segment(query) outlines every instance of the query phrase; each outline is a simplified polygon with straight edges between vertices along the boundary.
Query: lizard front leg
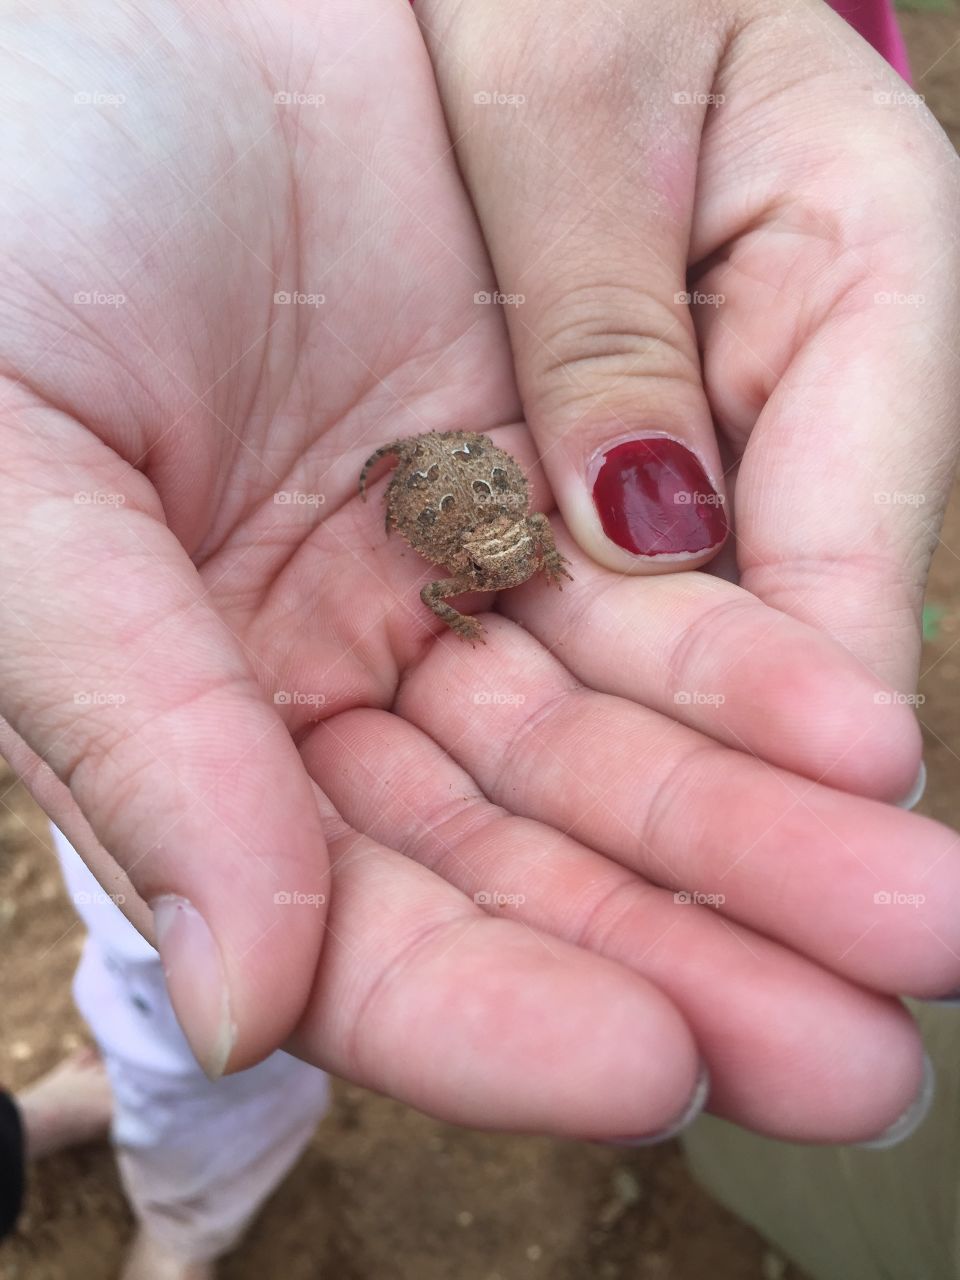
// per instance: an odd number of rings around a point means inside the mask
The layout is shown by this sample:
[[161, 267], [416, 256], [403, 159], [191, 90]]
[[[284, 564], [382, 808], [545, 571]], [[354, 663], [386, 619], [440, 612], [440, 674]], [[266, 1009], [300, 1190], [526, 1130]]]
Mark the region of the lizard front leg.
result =
[[554, 534], [548, 518], [543, 513], [535, 513], [527, 518], [527, 525], [536, 543], [543, 570], [549, 583], [562, 589], [562, 578], [573, 580], [571, 575], [565, 567], [570, 561], [559, 552], [556, 544]]
[[478, 620], [468, 615], [463, 615], [444, 602], [446, 597], [453, 597], [477, 589], [477, 582], [469, 573], [457, 577], [444, 579], [427, 584], [421, 591], [421, 600], [458, 635], [473, 642], [477, 640], [484, 644], [483, 627]]

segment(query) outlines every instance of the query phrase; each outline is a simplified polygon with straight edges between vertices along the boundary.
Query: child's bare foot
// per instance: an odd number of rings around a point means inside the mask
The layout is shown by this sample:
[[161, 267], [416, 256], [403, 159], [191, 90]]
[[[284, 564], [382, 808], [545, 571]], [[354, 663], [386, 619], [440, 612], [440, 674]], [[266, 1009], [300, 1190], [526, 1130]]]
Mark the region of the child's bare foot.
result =
[[112, 1112], [112, 1096], [104, 1065], [94, 1049], [84, 1048], [70, 1055], [49, 1072], [16, 1095], [24, 1126], [27, 1160], [36, 1159], [68, 1147], [104, 1138], [107, 1134]]
[[169, 1251], [167, 1247], [141, 1229], [135, 1238], [121, 1276], [121, 1280], [213, 1280], [215, 1272], [213, 1263], [187, 1261]]

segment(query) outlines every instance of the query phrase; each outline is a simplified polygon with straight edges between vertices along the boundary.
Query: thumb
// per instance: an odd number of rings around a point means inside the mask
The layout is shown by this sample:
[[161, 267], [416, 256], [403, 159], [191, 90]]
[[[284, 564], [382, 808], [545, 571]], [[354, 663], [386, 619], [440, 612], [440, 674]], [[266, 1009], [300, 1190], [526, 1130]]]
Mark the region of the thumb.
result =
[[[0, 601], [0, 712], [14, 731], [68, 787], [95, 835], [152, 910], [152, 937], [163, 959], [174, 1008], [198, 1060], [211, 1077], [254, 1063], [283, 1042], [300, 1018], [314, 977], [322, 925], [316, 905], [325, 891], [325, 849], [311, 786], [286, 728], [257, 686], [236, 639], [209, 605], [197, 570], [164, 522], [155, 494], [144, 478], [62, 414], [22, 402], [13, 410], [7, 404], [2, 428], [6, 461], [0, 477], [0, 559], [6, 588]], [[57, 439], [58, 455], [46, 443]]]
[[451, 18], [441, 1], [429, 0], [417, 9], [431, 50], [461, 163], [482, 223], [501, 292], [525, 415], [566, 524], [582, 548], [599, 562], [622, 572], [670, 571], [703, 563], [715, 554], [727, 534], [719, 456], [686, 293], [686, 266], [700, 136], [709, 90], [717, 54], [705, 38], [683, 65], [690, 90], [679, 94], [649, 53], [652, 16], [632, 12], [629, 25], [578, 13], [565, 40], [562, 14], [523, 2], [509, 16], [526, 31], [515, 47], [545, 50], [539, 62], [511, 72], [486, 66], [485, 48], [497, 48], [498, 4], [458, 7]]

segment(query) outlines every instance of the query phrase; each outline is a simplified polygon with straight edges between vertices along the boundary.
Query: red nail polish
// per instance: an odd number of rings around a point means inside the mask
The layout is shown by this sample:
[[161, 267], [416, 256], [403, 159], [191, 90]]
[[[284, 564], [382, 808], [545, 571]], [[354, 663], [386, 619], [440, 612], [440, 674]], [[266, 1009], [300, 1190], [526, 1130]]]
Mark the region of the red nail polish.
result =
[[664, 437], [652, 436], [619, 443], [606, 452], [593, 487], [593, 497], [605, 534], [617, 545], [634, 554], [650, 556], [701, 552], [721, 545], [728, 528], [721, 501], [695, 455], [678, 441]]

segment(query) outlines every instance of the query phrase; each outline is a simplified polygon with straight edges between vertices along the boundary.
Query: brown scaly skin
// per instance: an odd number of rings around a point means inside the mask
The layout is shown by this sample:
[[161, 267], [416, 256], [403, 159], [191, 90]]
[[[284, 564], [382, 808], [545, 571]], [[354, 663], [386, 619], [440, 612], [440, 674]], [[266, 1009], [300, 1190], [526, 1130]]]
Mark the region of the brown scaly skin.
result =
[[431, 432], [393, 442], [378, 449], [364, 464], [358, 485], [364, 498], [369, 471], [385, 456], [399, 459], [386, 491], [387, 529], [394, 528], [418, 552], [433, 563], [442, 564], [452, 576], [427, 584], [421, 592], [421, 600], [459, 636], [483, 642], [483, 627], [475, 618], [458, 613], [445, 599], [471, 591], [499, 590], [519, 585], [542, 569], [550, 583], [562, 587], [562, 578], [572, 578], [565, 567], [568, 562], [558, 551], [548, 519], [541, 513], [530, 514], [527, 479], [516, 460], [481, 433]]

